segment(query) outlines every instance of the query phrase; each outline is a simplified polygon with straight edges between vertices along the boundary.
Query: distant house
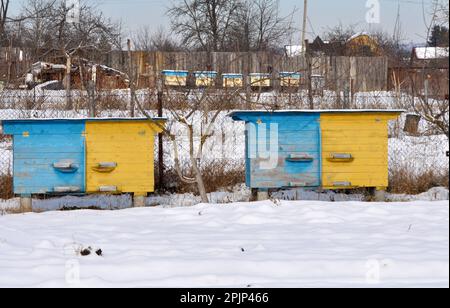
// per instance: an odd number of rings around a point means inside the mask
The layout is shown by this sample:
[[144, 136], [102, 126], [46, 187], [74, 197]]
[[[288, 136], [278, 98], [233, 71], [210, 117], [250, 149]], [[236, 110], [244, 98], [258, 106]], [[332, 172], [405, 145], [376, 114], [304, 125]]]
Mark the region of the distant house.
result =
[[411, 66], [418, 68], [424, 68], [449, 69], [449, 47], [417, 47], [413, 49], [411, 59]]
[[[87, 84], [87, 81], [94, 81], [96, 85], [97, 89], [109, 89], [128, 88], [128, 81], [125, 73], [107, 66], [94, 63], [85, 59], [81, 59], [81, 65], [73, 63], [71, 70], [71, 83], [74, 88], [81, 88]], [[66, 65], [46, 62], [38, 62], [33, 64], [25, 79], [26, 84], [30, 87], [51, 81], [57, 81], [64, 82], [66, 74]]]
[[310, 52], [314, 55], [317, 56], [343, 56], [345, 52], [345, 42], [335, 41], [334, 42], [326, 41], [322, 40], [318, 35], [315, 40], [311, 43], [310, 43], [308, 47]]
[[391, 64], [389, 68], [389, 90], [405, 90], [415, 95], [423, 95], [428, 94], [429, 97], [444, 98], [448, 99], [449, 95], [449, 47], [415, 47], [412, 50], [409, 64]]
[[375, 39], [368, 34], [364, 33], [360, 33], [355, 35], [348, 39], [345, 45], [346, 55], [349, 56], [382, 56], [383, 52], [376, 39]]
[[308, 45], [309, 51], [315, 56], [362, 56], [366, 57], [383, 56], [383, 52], [377, 41], [369, 35], [364, 33], [360, 33], [353, 36], [346, 41], [345, 40], [339, 41], [331, 41], [323, 40], [321, 37], [317, 36], [313, 42]]

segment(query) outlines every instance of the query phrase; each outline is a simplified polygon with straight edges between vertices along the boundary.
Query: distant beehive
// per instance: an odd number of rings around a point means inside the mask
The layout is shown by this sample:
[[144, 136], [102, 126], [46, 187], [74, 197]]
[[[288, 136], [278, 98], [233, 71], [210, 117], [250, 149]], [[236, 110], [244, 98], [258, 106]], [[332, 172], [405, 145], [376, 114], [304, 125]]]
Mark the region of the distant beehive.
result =
[[253, 73], [249, 75], [250, 77], [250, 81], [251, 87], [254, 87], [267, 88], [271, 87], [271, 76], [270, 74], [260, 73]]
[[4, 134], [13, 135], [14, 173], [14, 193], [18, 195], [47, 194], [123, 193], [133, 193], [137, 195], [144, 195], [154, 191], [154, 135], [162, 130], [164, 119], [155, 119], [151, 121], [144, 119], [89, 119], [87, 120], [13, 120], [3, 121], [3, 128]]
[[224, 74], [222, 75], [223, 79], [223, 87], [226, 88], [239, 88], [243, 87], [243, 75], [241, 74]]
[[164, 84], [167, 86], [171, 86], [176, 87], [181, 86], [179, 87], [184, 87], [187, 85], [187, 81], [189, 73], [188, 71], [165, 70], [164, 70], [162, 73], [164, 80]]
[[247, 111], [234, 112], [230, 116], [237, 121], [245, 121], [247, 125], [246, 164], [246, 182], [249, 187], [260, 189], [270, 189], [296, 187], [320, 187], [326, 189], [345, 189], [365, 187], [383, 190], [388, 187], [388, 121], [397, 119], [402, 111], [341, 111], [291, 111], [269, 112]]
[[302, 83], [302, 75], [301, 73], [289, 72], [281, 72], [279, 73], [280, 81], [280, 86], [283, 87], [299, 87]]
[[216, 82], [217, 74], [217, 72], [211, 71], [196, 71], [198, 72], [194, 72], [196, 86], [199, 87], [214, 87]]

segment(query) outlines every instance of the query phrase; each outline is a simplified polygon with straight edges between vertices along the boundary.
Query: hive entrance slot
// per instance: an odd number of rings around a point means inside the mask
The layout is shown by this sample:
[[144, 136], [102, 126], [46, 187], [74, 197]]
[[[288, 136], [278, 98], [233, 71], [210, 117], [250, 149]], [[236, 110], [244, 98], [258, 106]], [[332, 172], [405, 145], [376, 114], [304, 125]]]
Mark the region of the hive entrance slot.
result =
[[74, 193], [79, 192], [81, 191], [80, 187], [74, 186], [63, 186], [59, 187], [54, 187], [54, 193]]
[[114, 193], [118, 192], [118, 190], [117, 186], [100, 186], [99, 188], [99, 192], [110, 193]]
[[289, 185], [289, 187], [309, 187], [314, 186], [313, 183], [309, 182], [310, 183], [304, 182], [290, 182]]
[[343, 181], [341, 182], [335, 182], [332, 184], [336, 187], [351, 187], [352, 185], [352, 183], [350, 182]]

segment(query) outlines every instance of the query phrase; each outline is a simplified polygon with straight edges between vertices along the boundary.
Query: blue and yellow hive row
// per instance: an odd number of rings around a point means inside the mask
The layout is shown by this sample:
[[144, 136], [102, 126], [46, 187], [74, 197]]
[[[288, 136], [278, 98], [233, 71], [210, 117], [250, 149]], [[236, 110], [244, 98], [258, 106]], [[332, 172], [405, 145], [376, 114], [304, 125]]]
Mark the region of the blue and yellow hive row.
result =
[[247, 186], [257, 189], [268, 189], [298, 187], [320, 187], [326, 189], [373, 188], [383, 190], [388, 187], [388, 121], [397, 119], [402, 111], [359, 110], [332, 111], [282, 111], [278, 112], [254, 111], [243, 111], [235, 112], [230, 115], [234, 120], [246, 122], [246, 180]]
[[[333, 189], [346, 189], [366, 187], [382, 190], [388, 188], [388, 122], [398, 118], [402, 111], [361, 110], [331, 111], [237, 111], [230, 115], [235, 121], [246, 121], [246, 182], [249, 187], [259, 189], [302, 187]], [[165, 119], [157, 117], [151, 121], [144, 119], [28, 120], [3, 120], [3, 134], [13, 135], [14, 191], [16, 195], [49, 194], [122, 193], [133, 193], [137, 196], [144, 196], [154, 191], [154, 135], [163, 131]]]
[[3, 121], [3, 134], [13, 135], [13, 149], [14, 193], [18, 195], [45, 194], [114, 193], [133, 193], [137, 196], [143, 196], [154, 191], [154, 136], [163, 130], [165, 119], [156, 118], [152, 121], [145, 119], [97, 119], [75, 120], [11, 120]]
[[[184, 70], [164, 70], [162, 73], [164, 79], [164, 83], [166, 86], [177, 87], [185, 87], [188, 83], [189, 72]], [[195, 85], [198, 87], [215, 87], [218, 73], [214, 71], [197, 71], [193, 73], [195, 80]], [[299, 87], [304, 81], [303, 74], [298, 72], [280, 72], [278, 75], [281, 87]], [[267, 88], [272, 86], [272, 75], [265, 73], [253, 73], [249, 75], [249, 81], [252, 87], [256, 87]], [[244, 84], [244, 75], [239, 73], [229, 73], [225, 74], [222, 74], [222, 87], [227, 88], [242, 87]]]

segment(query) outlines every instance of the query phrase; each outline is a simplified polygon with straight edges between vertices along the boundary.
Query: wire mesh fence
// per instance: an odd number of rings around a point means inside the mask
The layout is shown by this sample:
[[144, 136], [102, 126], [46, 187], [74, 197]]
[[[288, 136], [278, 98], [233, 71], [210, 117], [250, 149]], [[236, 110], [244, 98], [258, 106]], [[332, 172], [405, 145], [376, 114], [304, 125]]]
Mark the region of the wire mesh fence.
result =
[[[406, 117], [402, 116], [399, 120], [392, 122], [389, 131], [389, 166], [391, 178], [397, 181], [403, 176], [414, 176], [418, 178], [424, 174], [444, 176], [448, 175], [449, 165], [448, 154], [449, 142], [446, 136], [431, 128], [427, 121], [421, 121], [415, 135], [404, 131]], [[89, 98], [84, 91], [75, 91], [71, 92], [72, 108], [67, 108], [67, 95], [64, 91], [6, 90], [0, 92], [0, 121], [8, 119], [77, 118], [85, 118], [89, 116], [88, 106]], [[201, 165], [205, 168], [227, 168], [230, 174], [240, 174], [235, 178], [243, 180], [245, 148], [245, 125], [233, 122], [227, 115], [228, 111], [223, 110], [213, 126], [214, 135], [205, 145]], [[353, 98], [326, 91], [321, 95], [315, 95], [314, 104], [317, 109], [340, 109], [344, 107], [355, 109], [408, 109], [408, 97], [387, 92], [358, 93]], [[292, 93], [261, 92], [236, 95], [236, 102], [232, 108], [239, 109], [251, 108], [267, 110], [278, 109], [306, 109], [310, 106], [308, 94], [301, 91]], [[95, 98], [95, 117], [110, 118], [120, 118], [133, 116], [138, 117], [145, 116], [139, 108], [130, 113], [130, 93], [127, 89], [118, 91], [97, 92]], [[4, 135], [0, 130], [0, 199], [7, 199], [13, 197], [13, 146], [11, 136]], [[185, 127], [174, 121], [172, 113], [165, 109], [165, 115], [169, 117], [168, 127], [177, 137], [180, 157], [188, 162], [189, 152], [189, 137]], [[201, 90], [191, 91], [183, 91], [165, 90], [163, 103], [173, 109], [184, 108], [183, 101], [190, 100], [197, 95], [202, 94]], [[142, 107], [151, 115], [157, 115], [158, 96], [156, 91], [148, 90], [139, 90], [136, 97]], [[171, 181], [175, 181], [173, 143], [166, 138], [164, 144], [164, 162], [166, 173], [174, 175]], [[201, 130], [206, 128], [209, 116], [205, 116], [205, 109], [193, 116], [193, 123]], [[227, 97], [227, 93], [216, 91], [207, 94], [219, 101]], [[219, 174], [208, 170], [208, 181]], [[436, 181], [432, 185], [448, 185], [448, 181]], [[214, 105], [207, 112], [216, 109], [219, 105]]]

